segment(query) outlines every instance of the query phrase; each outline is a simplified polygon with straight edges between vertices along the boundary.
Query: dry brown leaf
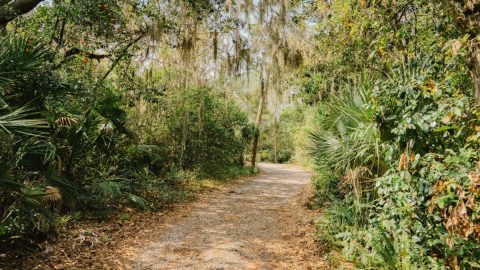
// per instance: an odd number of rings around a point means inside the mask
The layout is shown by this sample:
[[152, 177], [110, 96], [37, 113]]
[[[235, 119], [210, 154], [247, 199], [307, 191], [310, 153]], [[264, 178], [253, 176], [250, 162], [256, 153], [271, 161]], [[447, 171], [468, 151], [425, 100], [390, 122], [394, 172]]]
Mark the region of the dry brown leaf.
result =
[[399, 170], [407, 170], [409, 165], [409, 162], [408, 157], [406, 152], [405, 152], [401, 154], [399, 164]]

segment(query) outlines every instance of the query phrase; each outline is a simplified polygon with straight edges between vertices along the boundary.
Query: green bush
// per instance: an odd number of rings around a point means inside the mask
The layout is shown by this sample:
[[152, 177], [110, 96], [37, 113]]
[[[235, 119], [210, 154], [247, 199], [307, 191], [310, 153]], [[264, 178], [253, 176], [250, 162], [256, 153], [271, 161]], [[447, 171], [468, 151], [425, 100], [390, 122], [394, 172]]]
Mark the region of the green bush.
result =
[[245, 114], [230, 100], [223, 98], [213, 89], [202, 87], [168, 89], [162, 92], [150, 89], [144, 89], [149, 95], [144, 105], [149, 109], [143, 115], [139, 112], [123, 87], [133, 87], [127, 84], [121, 85], [108, 81], [100, 85], [94, 84], [90, 73], [75, 74], [82, 79], [73, 82], [63, 76], [64, 70], [55, 68], [55, 57], [47, 46], [24, 38], [0, 38], [0, 221], [0, 239], [2, 247], [54, 235], [66, 225], [70, 212], [85, 211], [106, 213], [126, 207], [149, 208], [156, 209], [187, 195], [180, 192], [182, 183], [190, 179], [215, 178], [232, 178], [252, 173], [249, 169], [243, 167], [243, 154], [250, 137], [250, 127]]
[[225, 100], [212, 89], [199, 87], [187, 89], [169, 89], [159, 98], [157, 102], [149, 105], [159, 117], [151, 122], [147, 127], [143, 128], [141, 132], [145, 133], [145, 144], [155, 145], [162, 154], [158, 156], [159, 160], [163, 154], [166, 159], [158, 161], [170, 169], [174, 168], [179, 169], [195, 171], [202, 175], [209, 176], [221, 176], [223, 170], [233, 166], [240, 166], [240, 161], [248, 141], [249, 135], [246, 130], [249, 126], [246, 116], [232, 101]]
[[[330, 108], [323, 116], [326, 120], [312, 136], [314, 144], [312, 153], [316, 160], [318, 175], [314, 182], [318, 191], [318, 202], [329, 205], [318, 224], [320, 239], [338, 248], [346, 259], [355, 263], [357, 267], [364, 269], [459, 269], [479, 268], [480, 244], [476, 230], [480, 228], [476, 203], [479, 199], [476, 193], [480, 158], [478, 154], [479, 141], [478, 118], [471, 96], [458, 90], [469, 85], [460, 65], [432, 61], [427, 55], [394, 67], [388, 77], [368, 78], [375, 84], [367, 84], [369, 91], [357, 84], [344, 85], [329, 102]], [[344, 99], [342, 93], [349, 94]]]

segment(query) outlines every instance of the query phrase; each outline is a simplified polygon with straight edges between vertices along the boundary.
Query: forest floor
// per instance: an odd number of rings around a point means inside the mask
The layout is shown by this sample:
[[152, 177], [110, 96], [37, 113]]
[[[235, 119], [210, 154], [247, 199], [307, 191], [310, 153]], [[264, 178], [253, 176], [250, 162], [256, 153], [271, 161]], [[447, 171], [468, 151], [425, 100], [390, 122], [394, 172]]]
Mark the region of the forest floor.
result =
[[[72, 252], [70, 246], [65, 246], [63, 251], [58, 245], [51, 250], [30, 258], [26, 265], [30, 269], [200, 269], [327, 269], [313, 238], [313, 221], [318, 212], [313, 210], [309, 210], [306, 206], [312, 195], [311, 173], [301, 168], [289, 165], [260, 164], [260, 175], [248, 177], [234, 183], [200, 194], [196, 201], [177, 206], [173, 211], [153, 214], [149, 217], [134, 217], [125, 224], [109, 232], [100, 227], [82, 230], [81, 239], [75, 238], [77, 245], [84, 248]], [[108, 235], [107, 244], [96, 244]], [[101, 240], [88, 240], [92, 235]]]

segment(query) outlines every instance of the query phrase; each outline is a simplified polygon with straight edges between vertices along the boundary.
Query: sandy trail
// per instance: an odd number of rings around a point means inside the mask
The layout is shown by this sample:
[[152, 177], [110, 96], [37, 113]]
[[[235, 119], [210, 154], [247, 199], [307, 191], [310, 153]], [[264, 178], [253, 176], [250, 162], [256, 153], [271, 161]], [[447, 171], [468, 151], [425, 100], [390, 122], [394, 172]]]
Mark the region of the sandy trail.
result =
[[164, 224], [161, 229], [162, 233], [152, 236], [144, 246], [131, 261], [130, 267], [134, 269], [209, 269], [213, 270], [228, 269], [323, 269], [317, 265], [320, 261], [315, 251], [310, 223], [314, 214], [303, 206], [307, 196], [310, 196], [310, 173], [297, 167], [273, 164], [260, 164], [261, 174], [238, 185], [214, 193], [200, 200], [178, 218]]

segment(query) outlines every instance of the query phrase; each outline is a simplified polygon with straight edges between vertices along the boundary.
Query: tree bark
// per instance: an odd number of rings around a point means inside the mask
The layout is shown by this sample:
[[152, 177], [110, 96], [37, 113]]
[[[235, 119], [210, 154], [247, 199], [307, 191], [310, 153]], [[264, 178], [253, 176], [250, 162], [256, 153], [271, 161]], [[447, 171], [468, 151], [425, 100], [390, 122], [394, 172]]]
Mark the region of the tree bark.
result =
[[477, 104], [480, 104], [480, 45], [479, 41], [473, 40], [472, 41], [469, 50], [469, 58], [471, 75], [474, 92], [475, 100]]
[[252, 146], [252, 154], [251, 163], [252, 167], [255, 167], [256, 163], [256, 158], [259, 139], [260, 132], [259, 129], [261, 122], [263, 111], [265, 100], [265, 84], [264, 79], [262, 74], [261, 80], [260, 91], [260, 97], [259, 104], [256, 117], [254, 134]]
[[40, 3], [45, 0], [16, 0], [14, 1], [1, 1], [2, 5], [0, 5], [0, 28], [5, 28], [6, 24], [11, 21], [17, 17], [27, 13], [36, 7]]
[[189, 126], [189, 111], [187, 110], [185, 110], [183, 118], [182, 137], [181, 145], [180, 162], [180, 168], [184, 169], [185, 163], [184, 165], [185, 154], [187, 147], [188, 130]]
[[466, 59], [469, 65], [473, 87], [475, 100], [477, 104], [480, 104], [480, 26], [480, 0], [446, 0], [445, 5], [447, 9], [446, 10], [453, 19], [456, 25], [463, 35], [468, 35], [470, 39], [469, 39], [467, 47], [468, 54]]
[[276, 115], [275, 114], [274, 123], [274, 163], [278, 163], [278, 124]]

